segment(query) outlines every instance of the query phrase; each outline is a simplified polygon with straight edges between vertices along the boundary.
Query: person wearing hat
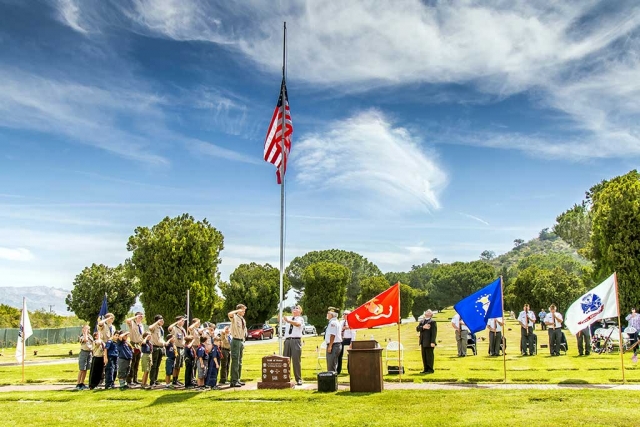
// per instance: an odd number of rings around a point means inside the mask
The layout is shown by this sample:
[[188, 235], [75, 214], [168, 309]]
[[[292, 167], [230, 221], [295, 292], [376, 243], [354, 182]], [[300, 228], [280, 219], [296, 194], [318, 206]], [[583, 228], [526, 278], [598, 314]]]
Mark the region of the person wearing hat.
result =
[[[343, 313], [342, 319], [340, 322], [340, 326], [342, 333], [342, 346], [338, 360], [337, 371], [335, 371], [339, 374], [341, 373], [343, 360], [343, 356], [345, 348], [350, 348], [351, 342], [355, 340], [356, 335], [356, 331], [351, 329], [348, 324], [346, 316], [352, 312], [349, 310], [344, 310]], [[349, 365], [347, 360], [347, 373], [349, 370]]]
[[238, 304], [235, 310], [228, 313], [228, 317], [231, 321], [231, 334], [232, 338], [231, 347], [231, 378], [230, 387], [240, 387], [246, 384], [241, 381], [242, 363], [244, 344], [247, 334], [246, 322], [244, 318], [246, 311], [246, 306], [242, 304]]
[[173, 335], [175, 348], [176, 349], [175, 360], [173, 368], [173, 373], [172, 384], [175, 386], [184, 386], [184, 384], [178, 381], [180, 371], [184, 361], [184, 352], [186, 333], [184, 326], [186, 320], [186, 316], [177, 316], [174, 323], [168, 327], [168, 331]]
[[158, 314], [154, 318], [154, 323], [148, 327], [151, 334], [150, 342], [152, 345], [152, 362], [150, 376], [150, 386], [155, 386], [159, 385], [158, 381], [158, 376], [161, 363], [163, 356], [165, 342], [164, 341], [164, 332], [163, 328], [164, 320], [162, 316]]
[[302, 338], [304, 327], [304, 319], [301, 317], [302, 309], [300, 305], [295, 305], [292, 311], [293, 316], [284, 316], [283, 318], [284, 322], [289, 324], [288, 328], [285, 325], [285, 338], [283, 356], [291, 358], [291, 361], [296, 382], [297, 385], [302, 385], [301, 368], [302, 342]]
[[118, 377], [121, 390], [130, 388], [126, 381], [130, 369], [133, 356], [133, 349], [128, 341], [130, 333], [127, 331], [120, 331], [119, 336], [119, 341], [117, 342], [118, 352], [117, 366], [118, 372]]
[[338, 319], [338, 309], [334, 307], [328, 307], [327, 318], [329, 322], [325, 332], [326, 353], [327, 371], [337, 372], [338, 359], [342, 349], [342, 335], [340, 325]]
[[131, 385], [132, 384], [139, 385], [138, 378], [138, 374], [141, 357], [141, 347], [143, 340], [143, 336], [144, 330], [142, 322], [143, 318], [143, 312], [136, 312], [134, 316], [125, 320], [128, 329], [130, 333], [130, 343], [133, 348], [133, 357], [131, 363], [131, 368], [127, 380], [127, 384]]

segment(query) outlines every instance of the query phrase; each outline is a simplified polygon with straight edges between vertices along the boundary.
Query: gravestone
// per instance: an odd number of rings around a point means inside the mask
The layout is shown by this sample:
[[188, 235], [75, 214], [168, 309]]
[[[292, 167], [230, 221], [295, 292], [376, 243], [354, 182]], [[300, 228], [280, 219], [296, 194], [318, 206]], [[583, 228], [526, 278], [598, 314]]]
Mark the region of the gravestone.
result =
[[290, 358], [276, 355], [262, 357], [261, 382], [257, 383], [258, 389], [284, 389], [294, 387], [290, 377]]

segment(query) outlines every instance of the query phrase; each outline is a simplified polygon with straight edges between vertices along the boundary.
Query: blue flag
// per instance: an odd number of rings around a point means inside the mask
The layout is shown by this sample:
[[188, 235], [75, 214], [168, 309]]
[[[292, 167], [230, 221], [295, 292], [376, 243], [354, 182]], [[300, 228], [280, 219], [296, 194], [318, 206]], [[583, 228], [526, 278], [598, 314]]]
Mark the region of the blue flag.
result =
[[[107, 297], [106, 293], [105, 293], [102, 304], [100, 309], [99, 316], [100, 320], [104, 320], [105, 315], [108, 313], [107, 298]], [[98, 327], [96, 323], [96, 326], [94, 332], [96, 332]]]
[[454, 308], [472, 333], [478, 332], [486, 328], [489, 319], [503, 317], [503, 306], [501, 294], [501, 280], [499, 277], [497, 280], [455, 304]]

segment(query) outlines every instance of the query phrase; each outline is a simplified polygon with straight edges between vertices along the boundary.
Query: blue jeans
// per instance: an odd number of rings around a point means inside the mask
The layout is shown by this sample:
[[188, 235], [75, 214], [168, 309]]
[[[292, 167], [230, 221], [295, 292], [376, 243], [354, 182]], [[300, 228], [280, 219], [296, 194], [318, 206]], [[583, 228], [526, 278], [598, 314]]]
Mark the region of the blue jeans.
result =
[[118, 356], [109, 356], [105, 369], [105, 388], [113, 386], [115, 381]]

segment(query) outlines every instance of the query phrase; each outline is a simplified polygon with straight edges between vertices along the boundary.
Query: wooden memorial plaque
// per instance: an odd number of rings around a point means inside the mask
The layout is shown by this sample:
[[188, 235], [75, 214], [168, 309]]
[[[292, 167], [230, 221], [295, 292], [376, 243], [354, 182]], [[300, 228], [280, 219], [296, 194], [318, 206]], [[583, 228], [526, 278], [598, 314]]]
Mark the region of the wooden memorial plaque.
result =
[[293, 386], [290, 375], [290, 358], [276, 355], [262, 357], [261, 378], [261, 382], [257, 382], [258, 389], [279, 389], [292, 388]]

